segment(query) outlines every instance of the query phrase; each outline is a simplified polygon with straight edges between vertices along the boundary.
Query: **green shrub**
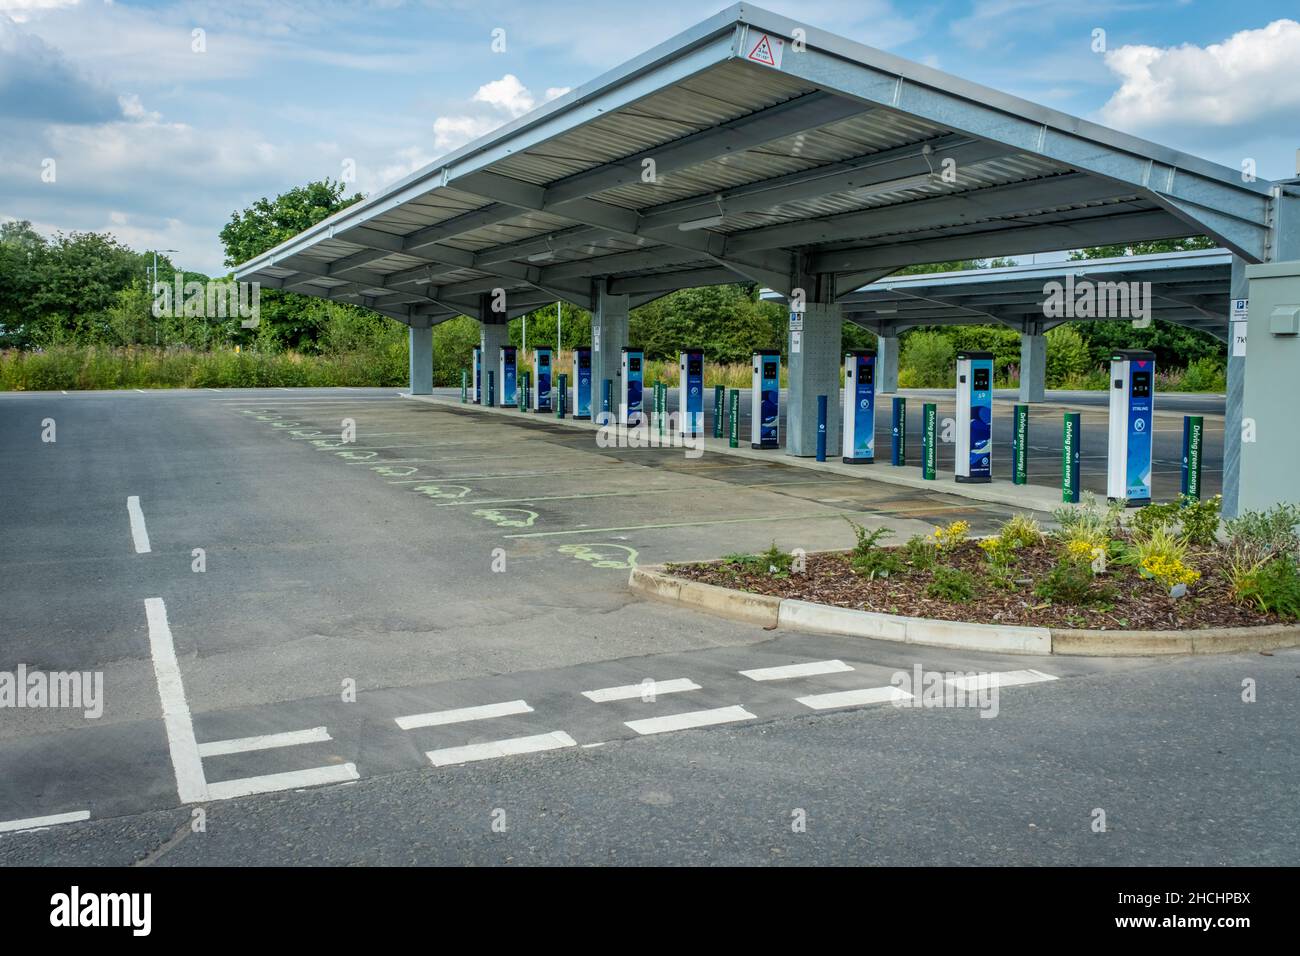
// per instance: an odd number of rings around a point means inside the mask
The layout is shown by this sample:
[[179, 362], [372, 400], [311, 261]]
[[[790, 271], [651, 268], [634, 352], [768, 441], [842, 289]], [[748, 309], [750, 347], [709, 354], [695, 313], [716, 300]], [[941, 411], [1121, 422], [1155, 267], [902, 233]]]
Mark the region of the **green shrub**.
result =
[[1239, 576], [1232, 582], [1235, 599], [1247, 603], [1253, 603], [1263, 611], [1291, 619], [1300, 619], [1300, 573], [1294, 559], [1288, 555], [1280, 555]]
[[1078, 331], [1069, 325], [1062, 325], [1052, 329], [1046, 333], [1046, 383], [1048, 387], [1060, 387], [1073, 377], [1082, 376], [1087, 373], [1092, 364], [1089, 348]]
[[1202, 357], [1191, 362], [1184, 371], [1178, 384], [1179, 390], [1191, 392], [1226, 392], [1226, 370], [1219, 360], [1209, 357]]
[[1199, 547], [1209, 547], [1215, 543], [1219, 524], [1219, 515], [1221, 496], [1217, 495], [1201, 501], [1189, 495], [1182, 495], [1177, 501], [1160, 504], [1151, 504], [1138, 509], [1133, 516], [1131, 524], [1136, 533], [1149, 534], [1159, 528], [1177, 528], [1188, 542]]
[[1035, 586], [1035, 596], [1056, 604], [1082, 605], [1109, 598], [1113, 592], [1109, 589], [1094, 589], [1095, 577], [1089, 564], [1083, 561], [1066, 557], [1059, 560], [1042, 580]]
[[1055, 509], [1053, 516], [1060, 528], [1054, 535], [1068, 547], [1073, 543], [1086, 544], [1090, 550], [1105, 549], [1118, 529], [1126, 503], [1122, 500], [1103, 506], [1093, 493], [1084, 493], [1078, 506]]
[[903, 549], [905, 561], [914, 569], [920, 571], [929, 571], [936, 565], [938, 557], [938, 551], [932, 539], [918, 534], [909, 538]]
[[976, 582], [971, 574], [963, 570], [942, 566], [934, 568], [933, 579], [926, 585], [926, 595], [932, 598], [944, 600], [955, 603], [970, 601], [976, 593]]
[[940, 332], [927, 330], [911, 332], [907, 337], [901, 355], [901, 375], [905, 373], [906, 387], [921, 388], [939, 388], [952, 386], [955, 370], [956, 352], [950, 340]]

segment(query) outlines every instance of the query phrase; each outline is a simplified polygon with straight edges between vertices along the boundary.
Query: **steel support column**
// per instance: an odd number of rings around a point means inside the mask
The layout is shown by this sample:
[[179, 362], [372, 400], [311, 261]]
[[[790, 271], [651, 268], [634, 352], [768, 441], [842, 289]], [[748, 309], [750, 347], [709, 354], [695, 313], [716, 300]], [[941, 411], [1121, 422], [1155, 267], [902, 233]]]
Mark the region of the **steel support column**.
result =
[[432, 391], [433, 376], [432, 363], [432, 325], [430, 319], [426, 318], [412, 318], [409, 330], [409, 374], [410, 394], [415, 395], [429, 395]]
[[593, 414], [599, 413], [604, 379], [614, 382], [613, 393], [616, 404], [621, 391], [621, 349], [628, 345], [629, 299], [628, 294], [611, 294], [608, 290], [608, 280], [602, 279], [594, 281], [593, 297], [597, 306], [592, 316], [592, 388]]
[[[840, 409], [840, 385], [842, 314], [841, 305], [832, 301], [834, 294], [834, 275], [796, 276], [792, 281], [794, 288], [803, 290], [806, 305], [804, 313], [790, 312], [787, 332], [787, 360], [789, 384], [786, 421], [786, 454], [799, 457], [813, 457], [816, 453], [818, 429], [817, 396], [826, 395], [831, 410]], [[832, 412], [827, 419], [826, 448], [840, 448], [841, 415]]]

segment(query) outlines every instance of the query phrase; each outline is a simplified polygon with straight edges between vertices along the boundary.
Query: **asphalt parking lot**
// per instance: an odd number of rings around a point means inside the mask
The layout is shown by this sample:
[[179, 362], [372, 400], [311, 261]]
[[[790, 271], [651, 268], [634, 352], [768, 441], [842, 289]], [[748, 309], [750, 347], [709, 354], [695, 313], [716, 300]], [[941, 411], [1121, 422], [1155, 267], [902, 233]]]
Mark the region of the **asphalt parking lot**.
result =
[[[1012, 510], [946, 494], [812, 472], [783, 463], [661, 449], [599, 449], [594, 434], [545, 419], [418, 402], [390, 389], [0, 394], [0, 446], [5, 452], [0, 547], [0, 668], [102, 672], [105, 710], [96, 720], [68, 708], [0, 709], [0, 862], [155, 862], [182, 845], [169, 862], [442, 862], [581, 861], [650, 859], [627, 845], [665, 802], [709, 800], [707, 777], [690, 769], [718, 746], [733, 748], [735, 803], [713, 808], [733, 844], [699, 838], [679, 859], [767, 861], [768, 837], [735, 829], [737, 808], [765, 789], [763, 760], [793, 761], [823, 787], [858, 789], [843, 768], [909, 789], [923, 763], [939, 776], [993, 761], [1016, 774], [1006, 738], [982, 734], [971, 748], [956, 747], [951, 723], [892, 708], [877, 695], [901, 669], [1010, 674], [999, 721], [979, 721], [1066, 744], [1082, 717], [1099, 733], [1117, 687], [1136, 716], [1144, 696], [1187, 700], [1184, 679], [1218, 687], [1226, 678], [1163, 661], [1052, 658], [1040, 661], [763, 630], [637, 598], [624, 587], [631, 564], [706, 558], [768, 547], [840, 548], [854, 540], [845, 517], [907, 536], [961, 518], [977, 533], [993, 530]], [[344, 792], [361, 801], [426, 801], [426, 785], [439, 791], [436, 827], [454, 834], [485, 788], [534, 805], [565, 778], [621, 808], [582, 811], [594, 843], [581, 845], [562, 827], [551, 850], [405, 838], [387, 810], [359, 828], [351, 849], [302, 832], [301, 813], [354, 816]], [[1080, 759], [1106, 767], [1164, 732], [1130, 732]], [[183, 842], [194, 807], [225, 808], [220, 840]], [[990, 816], [957, 855], [918, 835], [931, 859], [966, 858], [1003, 825]], [[1124, 852], [1181, 852], [1155, 825]], [[1258, 726], [1225, 704], [1225, 734], [1256, 734]], [[823, 859], [862, 861], [880, 848], [851, 842]], [[1281, 696], [1259, 711], [1280, 726], [1292, 719]], [[1140, 795], [1167, 786], [1168, 767], [1133, 785]], [[1267, 747], [1242, 751], [1263, 762], [1294, 759]], [[1254, 661], [1220, 661], [1233, 697], [1237, 670]], [[1274, 678], [1290, 677], [1294, 654], [1278, 654]], [[676, 766], [671, 779], [652, 780], [659, 759]], [[1200, 752], [1199, 734], [1169, 745]], [[903, 713], [917, 738], [895, 737]], [[784, 755], [742, 756], [775, 743]], [[636, 791], [627, 807], [615, 792], [631, 784]], [[856, 734], [871, 746], [844, 750]]]

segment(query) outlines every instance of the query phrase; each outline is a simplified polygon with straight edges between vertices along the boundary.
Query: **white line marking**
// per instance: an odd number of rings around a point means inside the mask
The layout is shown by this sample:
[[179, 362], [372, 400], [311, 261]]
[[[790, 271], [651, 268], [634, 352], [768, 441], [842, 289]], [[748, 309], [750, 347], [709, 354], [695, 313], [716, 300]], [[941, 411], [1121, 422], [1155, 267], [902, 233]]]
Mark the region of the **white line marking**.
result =
[[539, 735], [513, 738], [465, 746], [446, 748], [427, 752], [426, 756], [434, 767], [449, 766], [469, 762], [577, 746], [576, 742], [566, 733], [558, 731]]
[[352, 762], [338, 765], [325, 766], [295, 771], [216, 782], [208, 784], [208, 791], [212, 800], [228, 799], [260, 793], [265, 793], [348, 782], [360, 779], [355, 766]]
[[127, 503], [131, 529], [136, 554], [148, 553], [152, 550], [143, 514], [138, 496], [128, 496]]
[[325, 726], [303, 730], [209, 742], [198, 744], [199, 756], [207, 757], [284, 747], [308, 743], [323, 742], [332, 740]]
[[741, 675], [757, 681], [780, 680], [834, 673], [851, 672], [854, 668], [837, 659], [738, 671]]
[[624, 722], [626, 726], [643, 735], [688, 729], [744, 720], [753, 719], [757, 716], [737, 705], [719, 708]]
[[83, 821], [89, 819], [90, 815], [89, 811], [83, 810], [68, 813], [0, 822], [0, 833], [21, 831], [33, 829], [41, 829], [51, 826], [66, 823]]
[[914, 696], [896, 687], [891, 686], [827, 693], [796, 698], [797, 702], [815, 710], [820, 710], [867, 705], [909, 699]]
[[145, 599], [152, 658], [179, 798], [182, 803], [203, 802], [209, 794], [177, 659], [164, 603], [161, 598]]
[[400, 729], [406, 730], [534, 712], [532, 707], [523, 700], [513, 701], [433, 712], [394, 718]]
[[652, 680], [642, 684], [635, 684], [612, 687], [582, 692], [583, 696], [594, 702], [607, 702], [642, 698], [648, 690], [655, 695], [697, 690], [702, 688], [687, 678], [658, 681]]
[[1057, 680], [1056, 676], [1030, 669], [1005, 672], [994, 672], [965, 677], [948, 679], [944, 682], [961, 690], [980, 690], [992, 687], [1005, 687]]

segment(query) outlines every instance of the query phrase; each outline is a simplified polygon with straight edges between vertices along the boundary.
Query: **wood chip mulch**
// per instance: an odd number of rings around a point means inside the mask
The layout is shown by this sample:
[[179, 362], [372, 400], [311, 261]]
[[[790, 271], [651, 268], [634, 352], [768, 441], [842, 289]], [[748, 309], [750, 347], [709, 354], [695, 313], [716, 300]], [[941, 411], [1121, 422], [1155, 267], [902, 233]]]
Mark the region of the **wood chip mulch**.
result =
[[1239, 627], [1283, 623], [1280, 618], [1231, 601], [1217, 567], [1216, 555], [1210, 552], [1189, 555], [1187, 563], [1201, 572], [1201, 579], [1181, 598], [1173, 598], [1153, 580], [1143, 578], [1131, 568], [1114, 566], [1096, 579], [1100, 585], [1111, 584], [1115, 593], [1109, 603], [1078, 606], [1051, 603], [1034, 595], [1034, 583], [1042, 579], [1059, 558], [1058, 546], [1052, 542], [1019, 551], [1014, 577], [1019, 581], [1014, 590], [997, 589], [986, 580], [987, 557], [972, 540], [943, 557], [944, 565], [969, 571], [977, 581], [976, 595], [970, 602], [956, 603], [930, 597], [924, 591], [932, 579], [932, 572], [912, 570], [873, 580], [853, 569], [845, 552], [807, 555], [805, 573], [780, 576], [753, 569], [719, 563], [668, 566], [669, 573], [705, 583], [760, 594], [890, 614], [979, 623], [1110, 630], [1171, 630], [1216, 627]]

